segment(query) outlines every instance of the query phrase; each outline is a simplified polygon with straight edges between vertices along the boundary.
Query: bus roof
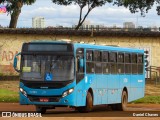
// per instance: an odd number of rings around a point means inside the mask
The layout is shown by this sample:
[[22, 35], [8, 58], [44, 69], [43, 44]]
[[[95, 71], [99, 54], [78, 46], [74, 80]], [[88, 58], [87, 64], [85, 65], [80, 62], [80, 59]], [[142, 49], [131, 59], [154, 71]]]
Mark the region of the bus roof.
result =
[[101, 45], [87, 44], [74, 43], [74, 47], [77, 48], [86, 48], [90, 49], [105, 50], [117, 51], [126, 52], [131, 52], [144, 53], [144, 50], [136, 48], [132, 48], [118, 47], [113, 46]]
[[53, 41], [39, 40], [37, 41], [32, 41], [28, 43], [43, 43], [41, 44], [46, 43], [54, 43], [59, 44], [60, 43], [64, 43], [69, 44], [67, 43], [73, 44], [74, 48], [86, 48], [90, 49], [105, 50], [117, 51], [126, 52], [131, 52], [144, 53], [144, 50], [136, 48], [132, 48], [120, 47], [111, 46], [105, 45], [96, 45], [92, 44], [80, 43], [69, 42], [61, 40]]

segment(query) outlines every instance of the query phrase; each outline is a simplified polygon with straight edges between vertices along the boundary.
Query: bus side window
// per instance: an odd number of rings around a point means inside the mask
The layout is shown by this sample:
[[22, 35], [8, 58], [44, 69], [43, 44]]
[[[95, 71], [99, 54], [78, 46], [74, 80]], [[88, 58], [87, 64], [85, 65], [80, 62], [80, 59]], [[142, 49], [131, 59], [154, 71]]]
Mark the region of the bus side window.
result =
[[123, 75], [124, 71], [124, 53], [118, 53], [117, 60], [118, 64], [117, 65], [118, 69], [118, 73], [122, 73]]
[[84, 73], [84, 67], [82, 68], [78, 65], [80, 65], [80, 59], [84, 59], [84, 49], [79, 48], [78, 50], [77, 48], [76, 55], [77, 53], [76, 58], [76, 72], [79, 73]]
[[86, 73], [94, 73], [95, 71], [94, 64], [94, 62], [93, 59], [94, 61], [93, 56], [93, 51], [91, 50], [86, 50]]
[[93, 61], [93, 51], [91, 50], [87, 50], [86, 53], [86, 61]]
[[103, 51], [102, 53], [102, 57], [101, 55], [102, 59], [101, 57], [103, 63], [102, 64], [103, 69], [102, 67], [103, 70], [103, 74], [109, 74], [110, 72], [110, 64], [108, 63], [109, 59], [109, 52], [107, 51]]
[[110, 52], [109, 55], [109, 60], [111, 67], [110, 66], [111, 72], [111, 74], [117, 74], [117, 53], [115, 52]]
[[82, 68], [78, 65], [80, 65], [80, 58], [81, 60], [82, 56], [77, 56], [76, 59], [76, 72], [79, 73], [84, 73], [84, 68]]
[[132, 74], [137, 74], [138, 72], [138, 71], [137, 67], [138, 69], [137, 64], [137, 54], [133, 53], [132, 54], [132, 58], [131, 56], [132, 64]]
[[95, 62], [99, 61], [100, 63], [101, 59], [101, 51], [99, 51], [95, 50], [94, 53], [94, 60]]
[[95, 73], [100, 74], [102, 74], [102, 64], [101, 59], [101, 57], [102, 59], [101, 54], [102, 56], [101, 51], [94, 50], [96, 51], [94, 51], [94, 55], [95, 69]]
[[129, 53], [125, 53], [125, 58], [124, 56], [125, 61], [124, 59], [125, 63], [125, 73], [127, 74], [131, 74], [131, 55]]
[[102, 54], [102, 62], [108, 62], [109, 58], [109, 52], [105, 51], [103, 51]]
[[137, 59], [138, 65], [138, 74], [143, 74], [143, 54], [138, 54], [138, 61]]

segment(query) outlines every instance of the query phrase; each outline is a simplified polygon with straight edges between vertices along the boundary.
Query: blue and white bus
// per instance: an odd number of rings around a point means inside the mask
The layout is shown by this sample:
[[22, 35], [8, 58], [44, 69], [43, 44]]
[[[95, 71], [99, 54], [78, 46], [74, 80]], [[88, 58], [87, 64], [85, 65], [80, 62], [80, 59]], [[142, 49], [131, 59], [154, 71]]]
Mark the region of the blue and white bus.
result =
[[[92, 111], [94, 105], [100, 105], [107, 104], [111, 106], [115, 110], [126, 110], [127, 103], [140, 98], [144, 97], [145, 82], [144, 65], [144, 51], [139, 49], [123, 48], [119, 47], [96, 45], [89, 44], [71, 43], [59, 41], [47, 42], [34, 42], [24, 43], [22, 47], [21, 53], [17, 54], [14, 59], [14, 69], [20, 73], [20, 93], [20, 105], [35, 105], [37, 112], [45, 113], [47, 109], [53, 109], [57, 107], [67, 106], [76, 108], [80, 112], [87, 112]], [[21, 55], [20, 66], [18, 70], [17, 63], [17, 55]]]

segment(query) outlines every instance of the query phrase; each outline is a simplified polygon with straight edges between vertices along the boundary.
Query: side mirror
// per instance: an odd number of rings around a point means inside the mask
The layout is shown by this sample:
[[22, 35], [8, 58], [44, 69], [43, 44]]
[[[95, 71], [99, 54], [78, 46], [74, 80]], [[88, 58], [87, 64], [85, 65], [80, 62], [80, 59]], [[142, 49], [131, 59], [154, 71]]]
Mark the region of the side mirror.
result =
[[18, 61], [16, 56], [15, 55], [14, 60], [13, 67], [16, 68], [17, 68], [17, 61]]
[[81, 58], [79, 62], [80, 69], [81, 68], [85, 67], [84, 66], [84, 60]]
[[22, 53], [19, 53], [15, 55], [14, 59], [13, 66], [15, 70], [15, 71], [19, 72], [21, 71], [17, 69], [17, 63], [18, 61], [17, 56], [18, 56]]

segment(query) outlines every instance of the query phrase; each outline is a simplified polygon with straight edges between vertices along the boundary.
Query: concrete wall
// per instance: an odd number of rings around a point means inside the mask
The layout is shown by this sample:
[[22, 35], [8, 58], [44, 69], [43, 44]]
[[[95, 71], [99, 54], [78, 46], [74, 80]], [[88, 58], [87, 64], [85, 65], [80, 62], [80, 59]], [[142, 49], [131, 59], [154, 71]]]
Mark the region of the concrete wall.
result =
[[106, 36], [100, 36], [94, 37], [88, 36], [64, 35], [47, 35], [27, 34], [12, 34], [8, 33], [2, 34], [1, 32], [0, 37], [0, 74], [3, 75], [10, 75], [17, 74], [14, 70], [12, 66], [13, 60], [15, 54], [21, 51], [21, 47], [23, 42], [27, 42], [35, 40], [53, 40], [66, 39], [70, 39], [73, 41], [84, 41], [87, 43], [94, 43], [94, 41], [98, 44], [117, 45], [121, 47], [128, 47], [145, 49], [147, 52], [146, 53], [148, 61], [149, 62], [148, 65], [160, 66], [160, 37], [118, 37], [114, 36], [110, 37]]

